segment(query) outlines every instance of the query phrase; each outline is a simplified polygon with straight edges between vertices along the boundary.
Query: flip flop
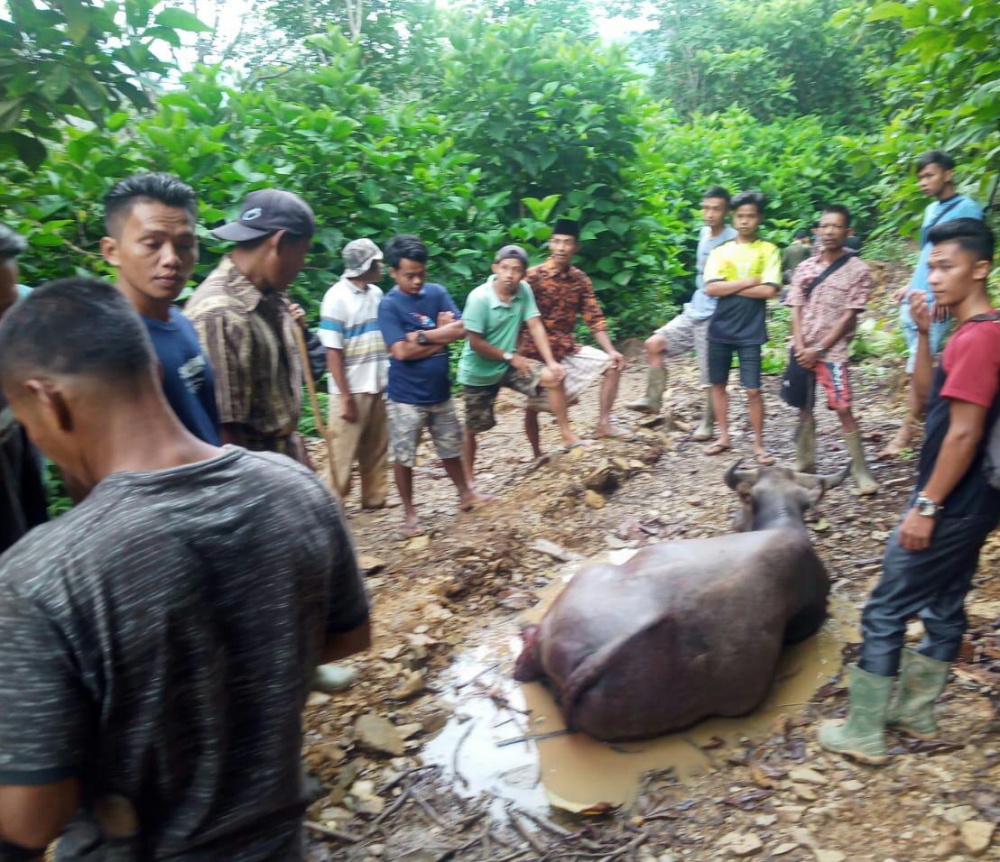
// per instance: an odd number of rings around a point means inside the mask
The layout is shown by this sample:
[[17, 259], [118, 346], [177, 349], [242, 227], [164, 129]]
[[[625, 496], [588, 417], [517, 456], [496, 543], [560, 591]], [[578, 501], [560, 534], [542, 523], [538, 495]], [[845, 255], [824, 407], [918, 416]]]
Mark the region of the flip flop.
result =
[[719, 455], [731, 450], [731, 445], [726, 445], [716, 442], [702, 449], [702, 453], [707, 456], [714, 456]]
[[753, 456], [756, 463], [762, 466], [773, 466], [776, 462], [776, 458], [766, 453], [758, 453]]
[[595, 442], [591, 440], [582, 439], [563, 447], [563, 452], [568, 452], [574, 449], [580, 448], [587, 449], [593, 448]]
[[611, 433], [603, 434], [595, 434], [596, 439], [618, 439], [627, 441], [636, 439], [635, 434], [629, 430], [615, 427]]

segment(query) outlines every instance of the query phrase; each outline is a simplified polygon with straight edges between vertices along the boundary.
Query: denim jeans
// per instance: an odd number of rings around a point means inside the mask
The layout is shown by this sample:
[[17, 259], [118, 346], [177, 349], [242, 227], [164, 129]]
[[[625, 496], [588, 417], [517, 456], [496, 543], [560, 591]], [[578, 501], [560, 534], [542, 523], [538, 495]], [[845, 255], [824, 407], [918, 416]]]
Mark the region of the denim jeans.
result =
[[941, 518], [935, 527], [930, 546], [923, 551], [913, 552], [903, 549], [898, 542], [899, 526], [891, 534], [884, 556], [882, 576], [867, 602], [862, 617], [863, 641], [859, 666], [865, 671], [884, 676], [897, 675], [908, 619], [918, 615], [925, 627], [926, 634], [918, 652], [939, 661], [952, 662], [959, 653], [966, 626], [964, 603], [977, 567], [981, 547], [998, 522], [998, 515], [992, 511], [967, 517]]

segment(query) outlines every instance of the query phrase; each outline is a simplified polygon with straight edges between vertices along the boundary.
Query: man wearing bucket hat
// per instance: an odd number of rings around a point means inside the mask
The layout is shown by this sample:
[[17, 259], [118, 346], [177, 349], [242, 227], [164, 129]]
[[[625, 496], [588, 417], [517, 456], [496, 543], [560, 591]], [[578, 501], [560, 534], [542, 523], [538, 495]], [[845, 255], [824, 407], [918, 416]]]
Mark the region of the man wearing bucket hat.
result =
[[212, 231], [215, 238], [236, 242], [236, 246], [194, 292], [185, 309], [195, 328], [213, 367], [223, 442], [242, 446], [250, 450], [279, 452], [308, 464], [307, 457], [298, 430], [303, 378], [286, 291], [302, 268], [316, 226], [312, 210], [299, 196], [272, 188], [249, 193], [242, 206], [239, 218]]
[[378, 309], [384, 294], [377, 284], [381, 277], [383, 253], [371, 239], [361, 238], [347, 243], [342, 252], [345, 267], [341, 278], [326, 292], [321, 307], [320, 337], [326, 349], [330, 399], [328, 424], [336, 439], [334, 458], [328, 468], [328, 482], [344, 500], [350, 494], [352, 462], [357, 459], [359, 466], [362, 508], [375, 509], [385, 506], [387, 490], [388, 426], [384, 394], [387, 382], [388, 357], [378, 322]]

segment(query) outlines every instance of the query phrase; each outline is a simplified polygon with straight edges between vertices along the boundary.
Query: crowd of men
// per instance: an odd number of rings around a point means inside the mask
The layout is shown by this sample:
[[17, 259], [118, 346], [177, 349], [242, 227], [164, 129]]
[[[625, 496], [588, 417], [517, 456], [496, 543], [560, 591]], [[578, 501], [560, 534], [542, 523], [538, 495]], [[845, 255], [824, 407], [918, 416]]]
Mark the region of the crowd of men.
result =
[[[180, 310], [177, 301], [198, 262], [197, 201], [192, 188], [169, 174], [143, 174], [118, 182], [106, 196], [102, 256], [116, 271], [115, 283], [71, 276], [29, 291], [18, 284], [17, 261], [27, 244], [8, 228], [0, 229], [0, 593], [0, 859], [36, 859], [60, 835], [60, 859], [114, 858], [264, 860], [301, 859], [301, 820], [307, 796], [301, 772], [302, 713], [309, 690], [348, 686], [354, 671], [336, 663], [370, 644], [368, 602], [338, 498], [349, 496], [356, 463], [363, 510], [387, 506], [389, 461], [403, 508], [402, 537], [423, 531], [414, 501], [414, 468], [425, 429], [465, 511], [494, 499], [477, 487], [476, 456], [503, 387], [523, 396], [525, 434], [539, 467], [545, 463], [538, 413], [552, 413], [564, 449], [594, 445], [574, 432], [569, 411], [586, 388], [601, 379], [595, 438], [631, 436], [611, 420], [625, 359], [612, 343], [591, 280], [572, 262], [581, 245], [576, 221], [555, 221], [545, 262], [531, 268], [526, 250], [511, 244], [496, 251], [489, 275], [459, 309], [446, 287], [428, 280], [429, 250], [416, 236], [398, 235], [381, 247], [366, 237], [345, 244], [342, 275], [323, 297], [318, 339], [329, 375], [331, 454], [324, 478], [317, 477], [298, 429], [307, 349], [306, 314], [287, 297], [317, 231], [313, 211], [299, 196], [272, 188], [248, 194], [237, 219], [211, 232], [233, 246]], [[924, 219], [919, 265], [900, 300], [912, 375], [909, 418], [886, 457], [909, 445], [921, 415], [928, 421], [913, 500], [886, 550], [883, 575], [864, 612], [862, 659], [850, 669], [851, 710], [845, 723], [820, 730], [823, 746], [877, 763], [888, 758], [883, 732], [890, 724], [929, 738], [936, 730], [933, 708], [960, 646], [965, 620], [962, 609], [983, 542], [1000, 519], [1000, 496], [984, 473], [987, 432], [1000, 412], [1000, 326], [986, 296], [994, 239], [975, 204], [955, 193], [951, 157], [935, 150], [916, 165], [922, 191], [935, 198]], [[816, 469], [816, 384], [840, 422], [858, 495], [877, 493], [852, 405], [849, 346], [872, 289], [872, 273], [852, 247], [851, 212], [832, 203], [784, 255], [759, 235], [767, 203], [762, 193], [713, 187], [703, 194], [694, 294], [681, 312], [647, 339], [648, 389], [631, 410], [660, 413], [671, 364], [694, 352], [705, 400], [696, 438], [710, 457], [732, 449], [727, 385], [735, 357], [746, 394], [755, 461], [768, 467], [760, 351], [767, 338], [767, 302], [780, 295], [792, 311], [792, 340], [781, 396], [797, 412], [796, 470]], [[42, 455], [58, 467], [76, 506], [47, 524]], [[920, 615], [928, 633], [919, 650], [903, 650], [906, 621]], [[457, 371], [464, 416], [453, 399], [448, 345], [463, 342]], [[580, 345], [574, 333], [581, 318], [598, 346]], [[932, 360], [949, 325], [954, 329], [934, 376]], [[383, 294], [384, 265], [394, 286]]]

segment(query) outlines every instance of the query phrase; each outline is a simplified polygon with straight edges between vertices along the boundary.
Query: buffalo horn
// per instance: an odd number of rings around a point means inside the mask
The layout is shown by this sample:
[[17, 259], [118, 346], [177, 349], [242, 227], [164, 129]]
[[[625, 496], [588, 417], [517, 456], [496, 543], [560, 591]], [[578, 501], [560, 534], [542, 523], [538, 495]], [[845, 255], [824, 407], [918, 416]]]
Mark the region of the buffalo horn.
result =
[[736, 490], [740, 483], [746, 482], [752, 485], [757, 479], [759, 474], [759, 469], [743, 470], [738, 469], [743, 459], [739, 459], [729, 467], [725, 474], [725, 482], [730, 489]]
[[821, 486], [826, 490], [839, 486], [846, 478], [850, 470], [850, 465], [840, 471], [830, 474], [811, 474], [794, 471], [793, 476], [797, 484], [808, 489], [814, 489]]

